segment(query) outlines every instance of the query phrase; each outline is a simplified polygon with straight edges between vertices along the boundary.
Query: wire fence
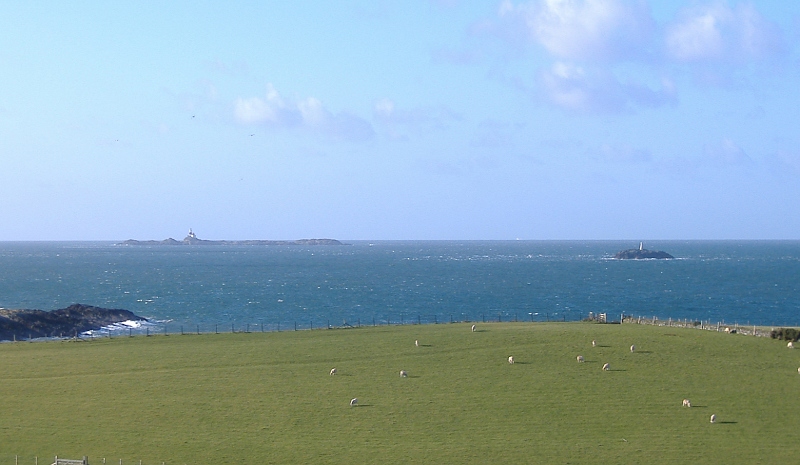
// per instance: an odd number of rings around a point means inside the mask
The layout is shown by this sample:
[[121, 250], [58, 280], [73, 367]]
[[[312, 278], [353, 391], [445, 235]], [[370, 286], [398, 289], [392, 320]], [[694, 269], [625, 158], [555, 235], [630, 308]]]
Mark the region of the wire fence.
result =
[[357, 328], [364, 327], [467, 323], [556, 322], [579, 321], [594, 321], [600, 323], [627, 323], [688, 328], [768, 337], [776, 327], [770, 327], [721, 321], [663, 318], [655, 316], [638, 316], [621, 314], [617, 317], [604, 313], [596, 313], [590, 312], [586, 315], [564, 311], [556, 313], [543, 312], [497, 313], [481, 313], [470, 318], [465, 315], [451, 314], [447, 315], [435, 314], [400, 314], [396, 316], [376, 315], [365, 319], [343, 320], [339, 324], [330, 319], [314, 319], [271, 322], [261, 321], [250, 323], [206, 323], [184, 324], [147, 321], [137, 325], [125, 326], [118, 325], [80, 333], [66, 334], [62, 333], [48, 337], [19, 337], [15, 334], [11, 342], [74, 339], [90, 340], [97, 338], [106, 338], [167, 335], [201, 335], [205, 334], [275, 332]]
[[17, 465], [110, 465], [167, 465], [166, 461], [146, 461], [141, 459], [121, 458], [95, 458], [90, 460], [88, 457], [84, 456], [80, 458], [67, 458], [55, 455], [45, 456], [16, 455], [8, 454], [0, 454], [0, 465], [12, 464]]

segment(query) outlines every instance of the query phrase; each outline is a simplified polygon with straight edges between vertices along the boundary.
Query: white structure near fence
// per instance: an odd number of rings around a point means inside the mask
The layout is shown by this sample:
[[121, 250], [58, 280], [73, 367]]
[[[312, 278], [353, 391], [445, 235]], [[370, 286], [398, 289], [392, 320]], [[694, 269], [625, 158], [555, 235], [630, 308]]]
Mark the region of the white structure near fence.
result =
[[55, 460], [52, 465], [88, 465], [88, 459], [85, 455], [81, 460], [69, 459], [61, 459], [57, 456], [55, 456]]

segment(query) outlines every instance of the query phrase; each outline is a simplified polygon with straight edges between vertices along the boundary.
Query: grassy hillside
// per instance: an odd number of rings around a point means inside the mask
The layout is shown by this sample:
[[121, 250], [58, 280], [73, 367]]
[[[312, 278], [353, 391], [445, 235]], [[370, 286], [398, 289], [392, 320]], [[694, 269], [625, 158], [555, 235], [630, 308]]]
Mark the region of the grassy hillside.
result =
[[[479, 324], [474, 334], [467, 324], [408, 326], [270, 333], [164, 336], [0, 345], [0, 464], [12, 463], [18, 453], [21, 465], [57, 455], [71, 459], [88, 455], [92, 464], [122, 462], [127, 464], [258, 463], [653, 463], [751, 463], [789, 457], [800, 440], [800, 350], [789, 350], [781, 341], [697, 330], [647, 326], [576, 323]], [[691, 398], [693, 408], [681, 408], [682, 398]], [[351, 397], [359, 397], [359, 407], [349, 407]], [[717, 414], [718, 424], [709, 424], [710, 414]], [[586, 363], [576, 363], [577, 354], [585, 356]], [[400, 369], [408, 370], [409, 378], [400, 378]], [[600, 370], [607, 361], [613, 370]], [[335, 366], [339, 375], [327, 374]]]

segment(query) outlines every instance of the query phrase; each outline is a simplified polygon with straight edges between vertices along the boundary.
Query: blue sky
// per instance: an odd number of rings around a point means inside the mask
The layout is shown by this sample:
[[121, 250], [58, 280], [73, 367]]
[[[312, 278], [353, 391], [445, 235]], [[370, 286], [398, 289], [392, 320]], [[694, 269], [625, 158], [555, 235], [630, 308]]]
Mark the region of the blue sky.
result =
[[102, 240], [182, 238], [190, 226], [203, 239], [292, 239], [318, 237], [347, 239], [800, 239], [800, 2], [566, 0], [506, 1], [342, 1], [332, 2], [30, 2], [3, 2], [0, 6], [0, 208], [0, 240]]

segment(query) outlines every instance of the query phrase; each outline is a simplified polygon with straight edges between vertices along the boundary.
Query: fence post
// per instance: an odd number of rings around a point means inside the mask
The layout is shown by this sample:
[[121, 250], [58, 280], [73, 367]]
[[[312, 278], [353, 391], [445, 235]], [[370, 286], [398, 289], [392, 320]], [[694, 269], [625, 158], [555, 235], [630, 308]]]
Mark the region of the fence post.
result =
[[215, 334], [218, 334], [218, 324], [215, 324]]
[[246, 333], [249, 333], [249, 322], [246, 326]]
[[234, 333], [235, 331], [234, 323], [231, 324], [232, 328], [231, 332]]
[[434, 315], [434, 323], [437, 324], [438, 324], [437, 317], [437, 315]]
[[418, 315], [418, 324], [422, 325], [421, 324], [421, 318], [419, 314]]
[[499, 323], [502, 322], [502, 316], [499, 312], [498, 317], [498, 321]]
[[295, 320], [294, 325], [294, 330], [297, 331], [297, 323]]
[[184, 335], [184, 329], [182, 324], [181, 327], [181, 335]]

